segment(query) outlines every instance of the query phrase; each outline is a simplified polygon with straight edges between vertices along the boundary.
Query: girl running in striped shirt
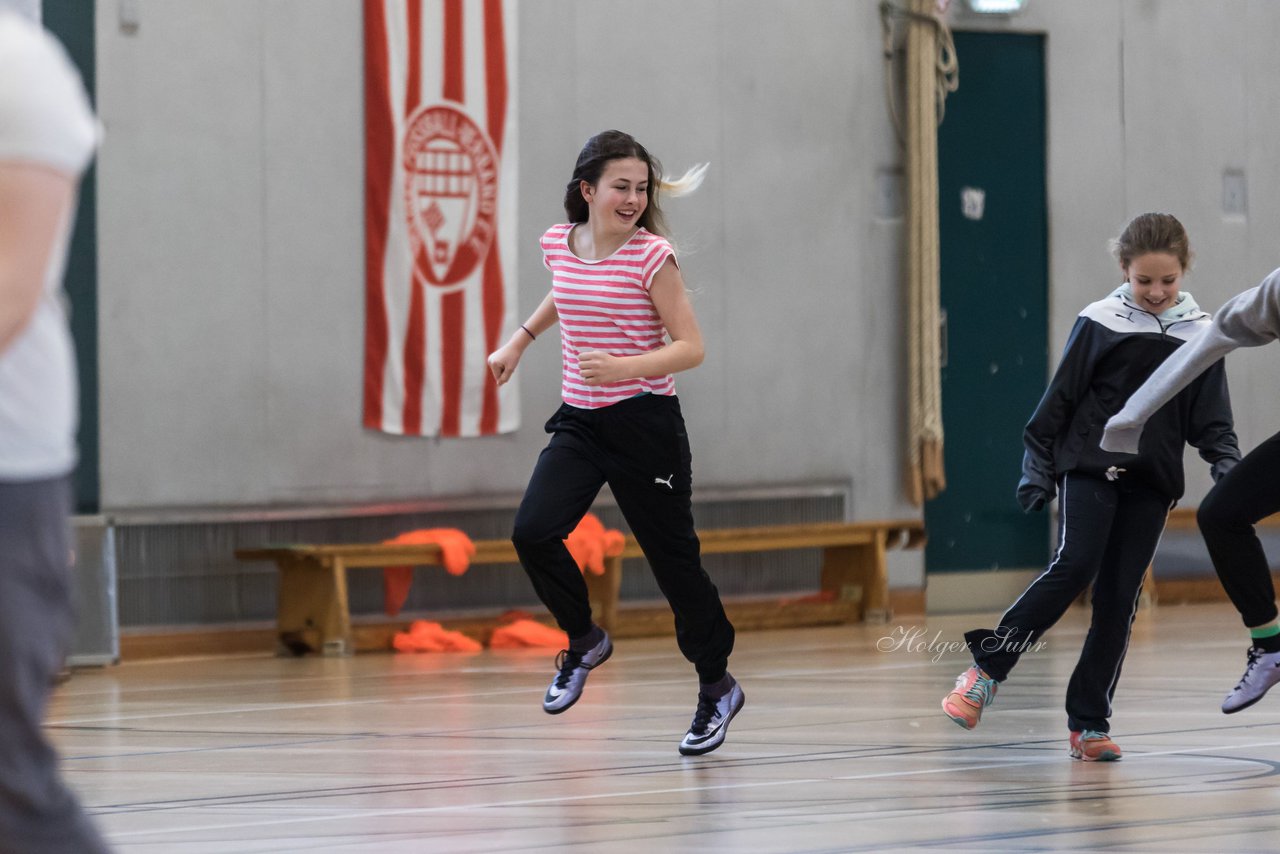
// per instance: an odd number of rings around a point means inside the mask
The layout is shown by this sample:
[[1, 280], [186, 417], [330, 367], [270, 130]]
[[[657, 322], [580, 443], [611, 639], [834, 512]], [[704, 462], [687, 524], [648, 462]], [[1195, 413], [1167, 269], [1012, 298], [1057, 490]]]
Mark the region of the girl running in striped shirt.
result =
[[559, 320], [562, 358], [562, 405], [545, 425], [552, 438], [539, 457], [514, 523], [513, 543], [539, 597], [570, 638], [542, 704], [551, 715], [566, 711], [581, 695], [588, 673], [612, 655], [609, 635], [593, 622], [586, 585], [564, 542], [607, 482], [674, 612], [678, 646], [699, 675], [699, 695], [692, 725], [678, 748], [682, 755], [699, 755], [719, 747], [745, 696], [726, 668], [735, 637], [716, 588], [702, 566], [691, 510], [691, 455], [672, 375], [702, 363], [703, 341], [659, 208], [659, 190], [678, 195], [695, 189], [706, 167], [693, 169], [677, 182], [664, 182], [659, 163], [629, 134], [608, 130], [589, 139], [579, 155], [563, 201], [569, 222], [551, 227], [541, 238], [545, 266], [552, 272], [552, 290], [504, 346], [488, 356], [489, 365], [499, 385], [511, 377], [526, 347]]

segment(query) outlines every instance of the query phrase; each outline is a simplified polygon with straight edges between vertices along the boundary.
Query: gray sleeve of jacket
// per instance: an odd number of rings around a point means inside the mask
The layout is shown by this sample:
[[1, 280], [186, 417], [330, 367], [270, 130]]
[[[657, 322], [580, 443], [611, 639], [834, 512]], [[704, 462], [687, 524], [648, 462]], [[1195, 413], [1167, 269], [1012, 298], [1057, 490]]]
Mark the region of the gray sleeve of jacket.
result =
[[1280, 337], [1280, 268], [1270, 274], [1257, 286], [1238, 294], [1222, 306], [1210, 327], [1194, 340], [1178, 348], [1129, 399], [1123, 408], [1109, 420], [1100, 444], [1107, 451], [1137, 453], [1143, 426], [1154, 413], [1213, 364], [1234, 349], [1264, 345]]

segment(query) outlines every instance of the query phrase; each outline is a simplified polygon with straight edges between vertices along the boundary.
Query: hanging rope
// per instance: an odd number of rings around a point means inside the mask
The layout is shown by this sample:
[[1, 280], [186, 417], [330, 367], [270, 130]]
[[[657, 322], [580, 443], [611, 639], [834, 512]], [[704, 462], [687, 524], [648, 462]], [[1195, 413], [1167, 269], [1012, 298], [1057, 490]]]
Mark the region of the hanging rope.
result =
[[895, 21], [902, 21], [923, 23], [935, 28], [937, 39], [936, 62], [936, 84], [937, 124], [941, 124], [945, 115], [945, 102], [948, 94], [958, 89], [958, 63], [951, 30], [941, 18], [934, 14], [921, 12], [896, 6], [888, 0], [882, 0], [879, 6], [882, 29], [882, 44], [885, 67], [884, 75], [886, 102], [899, 144], [905, 148], [905, 137], [899, 112], [894, 59], [898, 37]]
[[934, 0], [909, 0], [906, 10], [885, 2], [880, 6], [887, 59], [891, 59], [893, 50], [892, 19], [906, 19], [906, 129], [901, 129], [890, 99], [894, 122], [904, 146], [907, 178], [908, 420], [906, 482], [907, 496], [917, 507], [945, 489], [940, 374], [939, 273], [937, 155], [937, 129], [943, 115], [946, 95], [958, 87], [958, 72], [953, 40], [946, 26], [933, 12]]

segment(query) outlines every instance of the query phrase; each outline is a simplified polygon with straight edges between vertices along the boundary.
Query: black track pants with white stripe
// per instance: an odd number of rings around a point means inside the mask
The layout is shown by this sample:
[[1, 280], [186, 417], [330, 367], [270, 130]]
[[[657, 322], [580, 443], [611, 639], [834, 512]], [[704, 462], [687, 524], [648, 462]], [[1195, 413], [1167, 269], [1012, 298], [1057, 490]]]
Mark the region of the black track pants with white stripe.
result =
[[1003, 681], [1025, 652], [1034, 652], [1043, 634], [1059, 620], [1077, 597], [1093, 583], [1091, 624], [1067, 692], [1066, 709], [1071, 730], [1109, 731], [1111, 700], [1118, 681], [1145, 572], [1155, 554], [1172, 502], [1165, 496], [1136, 481], [1111, 481], [1069, 472], [1059, 484], [1059, 544], [1052, 562], [1003, 615], [996, 629], [979, 629], [965, 634], [976, 663], [991, 677]]

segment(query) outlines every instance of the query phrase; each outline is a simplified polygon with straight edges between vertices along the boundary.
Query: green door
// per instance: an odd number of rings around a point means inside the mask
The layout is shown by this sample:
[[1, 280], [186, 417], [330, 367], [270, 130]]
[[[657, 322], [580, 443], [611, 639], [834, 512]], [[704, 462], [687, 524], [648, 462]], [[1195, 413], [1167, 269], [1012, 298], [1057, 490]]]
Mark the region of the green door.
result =
[[[75, 513], [94, 514], [100, 510], [100, 465], [98, 392], [97, 283], [96, 168], [92, 163], [80, 182], [75, 225], [69, 248], [64, 278], [64, 285], [71, 304], [70, 324], [76, 352], [79, 393], [78, 467], [74, 477], [76, 490]], [[61, 41], [83, 77], [90, 99], [96, 102], [95, 73], [95, 4], [69, 0], [44, 0], [41, 9], [43, 25]]]
[[946, 490], [924, 508], [927, 530], [926, 569], [931, 572], [1043, 566], [1048, 545], [1048, 513], [1024, 514], [1014, 498], [1022, 457], [1022, 431], [1047, 383], [1047, 244], [1045, 170], [1044, 42], [1038, 35], [955, 32], [960, 88], [947, 99], [945, 117], [938, 133], [941, 285], [941, 305], [946, 317], [942, 385]]

